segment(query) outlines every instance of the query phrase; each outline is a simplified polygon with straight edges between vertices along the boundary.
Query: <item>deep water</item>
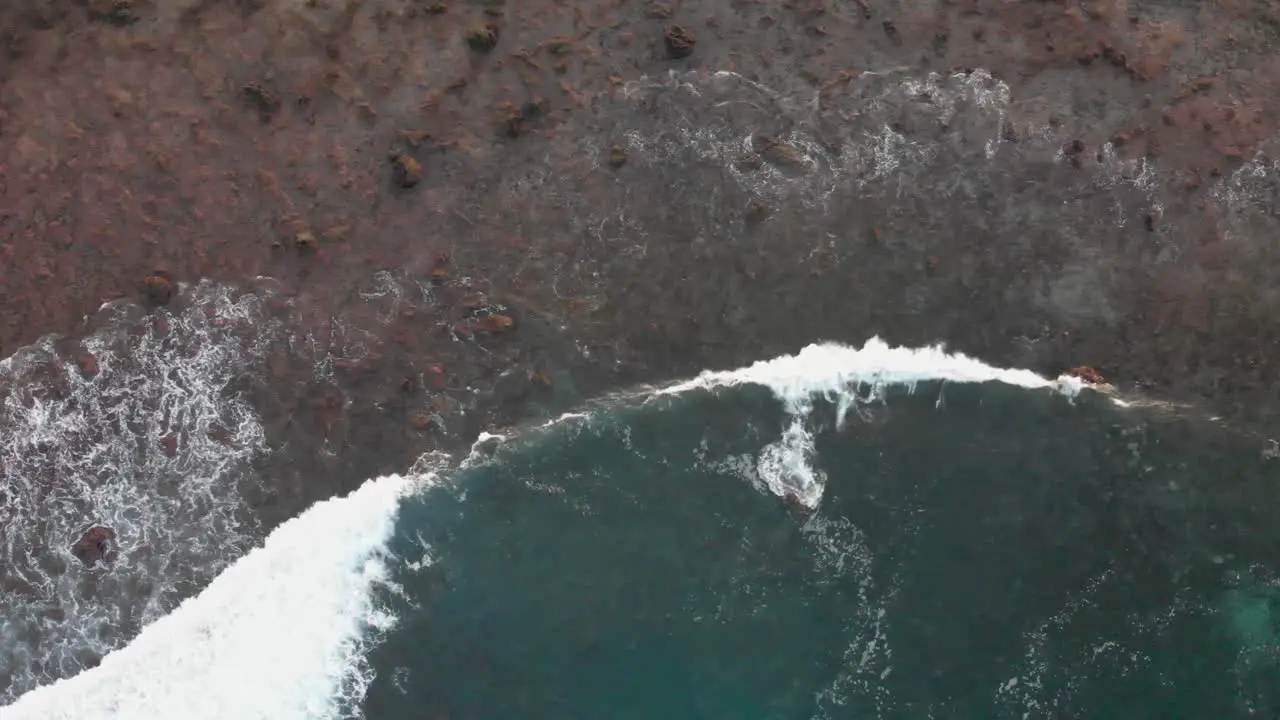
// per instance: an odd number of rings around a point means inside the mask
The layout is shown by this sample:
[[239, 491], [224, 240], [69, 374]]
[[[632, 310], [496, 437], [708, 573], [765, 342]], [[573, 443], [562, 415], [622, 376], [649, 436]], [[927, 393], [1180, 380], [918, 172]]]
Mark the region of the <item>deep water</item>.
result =
[[812, 513], [767, 491], [755, 459], [789, 422], [781, 405], [766, 388], [748, 385], [619, 404], [511, 440], [402, 507], [391, 546], [395, 587], [380, 598], [398, 621], [369, 655], [377, 675], [364, 701], [368, 719], [631, 718], [1219, 718], [1280, 716], [1280, 550], [1273, 517], [1280, 502], [1280, 478], [1255, 441], [1159, 410], [1124, 408], [1090, 392], [1076, 398], [999, 384], [934, 384], [891, 390], [883, 402], [861, 403], [839, 424], [836, 403], [821, 399], [805, 424], [815, 441], [808, 463], [826, 476], [823, 499]]

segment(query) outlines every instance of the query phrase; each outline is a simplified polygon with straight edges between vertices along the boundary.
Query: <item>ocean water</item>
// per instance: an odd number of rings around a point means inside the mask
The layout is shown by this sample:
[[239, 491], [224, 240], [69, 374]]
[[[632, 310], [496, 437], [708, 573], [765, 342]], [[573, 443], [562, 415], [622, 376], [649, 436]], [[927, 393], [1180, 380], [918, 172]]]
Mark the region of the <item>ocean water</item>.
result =
[[84, 673], [37, 688], [0, 712], [7, 718], [336, 718], [1191, 718], [1276, 717], [1280, 710], [1280, 555], [1272, 518], [1280, 493], [1274, 444], [1221, 426], [1191, 409], [1118, 398], [1073, 381], [993, 368], [937, 349], [907, 350], [872, 341], [860, 349], [824, 344], [748, 368], [603, 399], [544, 426], [479, 439], [468, 458], [424, 457], [409, 475], [372, 479], [349, 497], [322, 502], [285, 524], [195, 595]]

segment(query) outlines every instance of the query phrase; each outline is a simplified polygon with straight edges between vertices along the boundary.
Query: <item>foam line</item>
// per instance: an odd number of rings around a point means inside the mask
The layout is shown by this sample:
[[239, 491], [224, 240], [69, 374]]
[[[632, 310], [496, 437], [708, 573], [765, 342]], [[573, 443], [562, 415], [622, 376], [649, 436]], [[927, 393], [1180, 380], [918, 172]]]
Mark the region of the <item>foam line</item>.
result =
[[[813, 461], [816, 453], [814, 438], [806, 426], [816, 396], [827, 397], [837, 404], [838, 422], [843, 426], [847, 413], [861, 402], [877, 397], [884, 387], [905, 385], [912, 390], [921, 381], [944, 381], [964, 383], [996, 382], [1032, 389], [1048, 389], [1073, 397], [1086, 385], [1081, 379], [1065, 375], [1051, 381], [1028, 370], [997, 368], [961, 354], [947, 353], [941, 345], [919, 348], [891, 347], [878, 337], [870, 338], [861, 349], [835, 343], [812, 344], [793, 355], [782, 356], [737, 370], [703, 373], [693, 379], [657, 390], [656, 396], [751, 384], [767, 387], [782, 403], [790, 419], [779, 440], [764, 447], [756, 458], [756, 476], [773, 494], [812, 509], [821, 502], [826, 477]], [[858, 394], [861, 389], [868, 391], [865, 397]]]
[[89, 717], [128, 720], [317, 720], [337, 717], [342, 688], [363, 697], [363, 665], [362, 635], [368, 626], [386, 623], [373, 608], [371, 588], [386, 575], [382, 550], [393, 529], [401, 497], [417, 484], [413, 478], [389, 476], [368, 481], [347, 497], [321, 502], [280, 526], [258, 547], [225, 570], [201, 593], [141, 631], [131, 644], [106, 656], [97, 668], [31, 691], [0, 712], [5, 720], [69, 720]]
[[1064, 375], [1052, 381], [1029, 370], [996, 368], [962, 354], [948, 352], [940, 345], [918, 348], [892, 347], [878, 337], [873, 337], [860, 349], [836, 343], [811, 344], [798, 353], [755, 363], [747, 368], [717, 372], [704, 372], [694, 379], [664, 388], [660, 393], [680, 393], [695, 389], [750, 384], [764, 385], [785, 401], [818, 393], [836, 393], [854, 386], [914, 385], [919, 382], [940, 380], [964, 383], [998, 382], [1033, 389], [1048, 388], [1073, 396], [1085, 385], [1081, 379]]

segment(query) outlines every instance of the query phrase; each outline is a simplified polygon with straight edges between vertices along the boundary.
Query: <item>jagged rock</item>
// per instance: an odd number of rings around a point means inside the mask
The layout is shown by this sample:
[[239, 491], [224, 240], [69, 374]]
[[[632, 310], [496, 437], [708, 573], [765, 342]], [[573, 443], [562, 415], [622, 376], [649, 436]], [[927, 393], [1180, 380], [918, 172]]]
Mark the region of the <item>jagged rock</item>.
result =
[[1105, 378], [1095, 369], [1088, 366], [1078, 366], [1068, 371], [1067, 375], [1079, 378], [1091, 384], [1105, 384]]
[[96, 357], [87, 350], [83, 350], [76, 355], [75, 361], [82, 375], [86, 378], [93, 378], [99, 373], [99, 363]]
[[693, 53], [697, 41], [695, 35], [690, 31], [679, 25], [672, 25], [666, 27], [664, 34], [664, 42], [669, 57], [673, 59], [680, 59], [688, 57]]
[[628, 156], [625, 149], [620, 145], [613, 145], [610, 151], [608, 161], [610, 166], [614, 168], [619, 168], [627, 162]]
[[111, 546], [116, 537], [115, 531], [111, 528], [103, 526], [95, 526], [86, 531], [72, 546], [71, 551], [86, 567], [91, 567], [100, 562], [110, 564], [115, 560], [117, 553]]
[[473, 326], [474, 331], [495, 334], [505, 332], [511, 330], [515, 325], [514, 321], [511, 317], [500, 314], [492, 314], [481, 318], [477, 318]]
[[489, 52], [496, 46], [500, 33], [499, 28], [494, 22], [484, 22], [472, 26], [465, 34], [466, 41], [471, 48], [479, 52]]
[[144, 299], [150, 304], [154, 306], [166, 305], [171, 301], [176, 289], [173, 280], [164, 273], [156, 272], [143, 279], [141, 291]]
[[402, 153], [393, 157], [393, 178], [397, 185], [403, 188], [410, 188], [415, 186], [420, 182], [423, 171], [421, 163], [412, 156]]

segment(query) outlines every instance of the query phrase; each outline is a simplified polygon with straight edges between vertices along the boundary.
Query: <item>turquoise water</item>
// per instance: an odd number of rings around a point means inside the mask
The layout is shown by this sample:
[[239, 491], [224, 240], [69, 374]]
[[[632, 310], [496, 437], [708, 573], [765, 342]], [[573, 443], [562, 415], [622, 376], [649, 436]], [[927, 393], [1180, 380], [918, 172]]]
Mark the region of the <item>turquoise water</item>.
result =
[[399, 621], [370, 655], [377, 676], [364, 701], [367, 718], [621, 718], [1215, 718], [1280, 716], [1280, 559], [1272, 515], [1280, 505], [1280, 482], [1257, 446], [1212, 426], [1114, 406], [1099, 395], [1065, 396], [999, 385], [923, 385], [858, 409], [842, 427], [824, 400], [807, 421], [816, 445], [808, 462], [827, 476], [823, 500], [811, 513], [764, 490], [754, 460], [788, 420], [767, 390], [753, 386], [698, 392], [605, 411], [524, 435], [402, 508], [392, 546], [399, 592], [381, 598]]

